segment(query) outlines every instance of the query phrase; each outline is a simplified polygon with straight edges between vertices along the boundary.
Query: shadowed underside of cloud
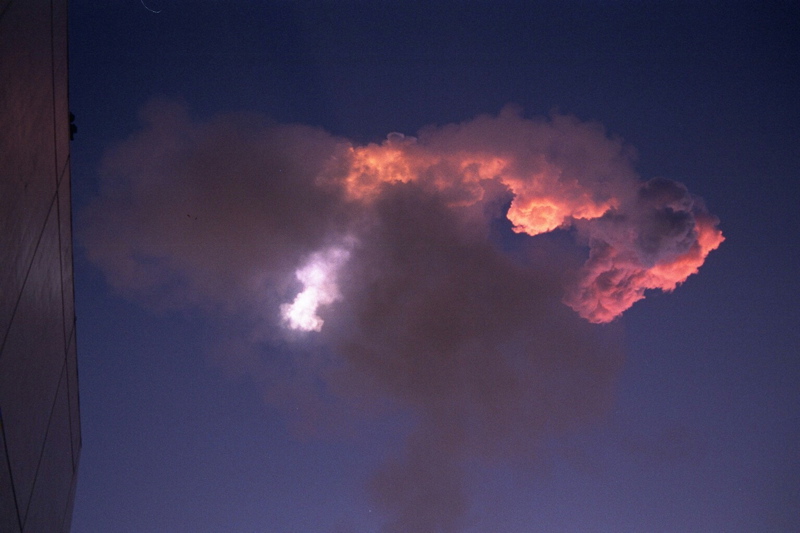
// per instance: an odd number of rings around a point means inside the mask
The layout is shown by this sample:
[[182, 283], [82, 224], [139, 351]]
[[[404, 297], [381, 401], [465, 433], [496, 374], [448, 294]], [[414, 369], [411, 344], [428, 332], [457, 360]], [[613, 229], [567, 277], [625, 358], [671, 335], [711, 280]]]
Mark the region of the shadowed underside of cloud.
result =
[[[280, 339], [303, 349], [310, 334], [337, 362], [329, 367], [306, 366], [339, 397], [393, 401], [417, 420], [404, 451], [376, 473], [369, 489], [388, 514], [386, 532], [459, 532], [470, 507], [465, 471], [470, 461], [529, 457], [544, 439], [573, 432], [602, 418], [610, 407], [621, 354], [617, 328], [590, 324], [610, 322], [652, 289], [672, 290], [700, 267], [708, 253], [723, 241], [716, 220], [682, 184], [663, 179], [640, 182], [632, 168], [632, 152], [621, 141], [609, 138], [600, 126], [564, 116], [530, 120], [511, 108], [461, 124], [423, 129], [416, 138], [391, 133], [384, 143], [361, 146], [310, 127], [277, 124], [247, 115], [226, 115], [204, 122], [193, 121], [184, 108], [167, 102], [152, 102], [142, 111], [143, 129], [109, 151], [101, 169], [101, 193], [82, 215], [79, 231], [87, 254], [117, 291], [155, 308], [204, 309], [213, 317], [246, 322], [238, 345]], [[275, 398], [292, 387], [274, 383], [269, 396]]]

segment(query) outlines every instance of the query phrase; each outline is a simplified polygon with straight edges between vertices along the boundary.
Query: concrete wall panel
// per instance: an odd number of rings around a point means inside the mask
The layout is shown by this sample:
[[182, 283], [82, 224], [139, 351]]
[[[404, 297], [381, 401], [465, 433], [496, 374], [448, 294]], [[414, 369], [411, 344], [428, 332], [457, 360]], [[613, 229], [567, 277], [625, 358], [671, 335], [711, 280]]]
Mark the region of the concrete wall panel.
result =
[[20, 533], [19, 522], [14, 495], [12, 483], [8, 466], [8, 462], [5, 453], [5, 445], [1, 430], [0, 430], [0, 531], [12, 533]]
[[61, 253], [60, 251], [64, 313], [64, 336], [67, 342], [75, 326], [74, 313], [74, 291], [72, 234], [71, 229], [71, 204], [69, 167], [67, 167], [62, 178], [59, 188], [58, 197], [59, 205], [58, 209]]
[[68, 79], [67, 4], [63, 1], [54, 1], [52, 14], [53, 56], [54, 113], [55, 129], [56, 157], [56, 166], [57, 176], [61, 179], [68, 160], [69, 152], [69, 117], [68, 94]]
[[52, 67], [51, 24], [50, 4], [38, 0], [26, 2], [13, 1], [0, 19], [0, 132], [0, 228], [0, 295], [0, 336], [6, 333], [19, 294], [56, 190], [56, 183]]
[[19, 508], [23, 514], [29, 500], [50, 417], [59, 378], [65, 363], [66, 348], [64, 344], [60, 252], [56, 209], [52, 210], [38, 248], [0, 358], [0, 407], [3, 415], [4, 431]]
[[77, 468], [82, 439], [80, 423], [80, 414], [78, 388], [78, 376], [76, 350], [76, 337], [73, 331], [69, 341], [69, 347], [67, 355], [67, 367], [69, 406], [69, 414], [71, 429], [71, 446], [73, 457], [73, 467], [77, 472]]
[[81, 440], [75, 334], [70, 193], [67, 39], [67, 0], [0, 0], [0, 421], [0, 531], [19, 533], [21, 528], [29, 532], [69, 531]]
[[73, 475], [70, 440], [70, 431], [68, 414], [69, 408], [68, 404], [66, 367], [59, 382], [58, 391], [49, 424], [45, 445], [39, 465], [28, 512], [23, 527], [23, 531], [33, 533], [53, 530], [53, 524], [61, 524], [67, 511]]

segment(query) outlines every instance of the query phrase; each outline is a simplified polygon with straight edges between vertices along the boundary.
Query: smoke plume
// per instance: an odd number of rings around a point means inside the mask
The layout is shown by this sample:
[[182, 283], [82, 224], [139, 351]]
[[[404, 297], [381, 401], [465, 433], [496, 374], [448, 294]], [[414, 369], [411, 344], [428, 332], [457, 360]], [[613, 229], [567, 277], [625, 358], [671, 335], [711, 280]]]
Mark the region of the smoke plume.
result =
[[[425, 128], [412, 138], [393, 132], [381, 143], [359, 145], [308, 126], [278, 124], [249, 115], [226, 115], [198, 122], [180, 105], [155, 101], [142, 110], [143, 129], [108, 152], [101, 169], [101, 193], [84, 212], [81, 224], [85, 251], [117, 291], [154, 308], [202, 309], [212, 317], [233, 317], [248, 325], [247, 340], [287, 339], [301, 352], [313, 336], [337, 363], [316, 369], [334, 396], [391, 401], [416, 421], [403, 450], [375, 474], [368, 490], [386, 513], [386, 532], [456, 532], [462, 528], [470, 509], [469, 465], [476, 461], [527, 461], [538, 454], [543, 440], [577, 431], [603, 418], [612, 404], [615, 381], [622, 358], [617, 325], [596, 326], [613, 321], [651, 289], [671, 291], [699, 269], [708, 254], [724, 240], [715, 219], [682, 184], [659, 178], [641, 182], [633, 168], [633, 150], [595, 124], [560, 115], [530, 120], [513, 107], [460, 124]], [[274, 398], [292, 387], [274, 386], [267, 395]]]

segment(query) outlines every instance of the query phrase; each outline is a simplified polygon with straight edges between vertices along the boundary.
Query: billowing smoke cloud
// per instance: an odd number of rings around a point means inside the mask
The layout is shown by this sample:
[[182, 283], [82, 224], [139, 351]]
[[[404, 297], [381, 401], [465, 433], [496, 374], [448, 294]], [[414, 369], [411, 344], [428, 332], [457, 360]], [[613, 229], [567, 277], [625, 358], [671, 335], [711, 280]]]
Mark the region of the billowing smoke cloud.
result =
[[[615, 378], [622, 360], [618, 325], [607, 325], [652, 289], [673, 290], [694, 272], [723, 240], [715, 219], [682, 184], [663, 179], [641, 182], [632, 168], [633, 152], [618, 139], [609, 138], [600, 126], [565, 116], [529, 120], [513, 109], [460, 124], [422, 129], [415, 138], [392, 133], [382, 144], [358, 145], [306, 126], [276, 124], [253, 116], [228, 115], [195, 122], [181, 106], [156, 101], [142, 111], [143, 129], [109, 152], [101, 169], [101, 196], [83, 213], [82, 232], [86, 252], [118, 291], [154, 307], [195, 308], [249, 325], [240, 345], [283, 338], [301, 352], [310, 341], [328, 352], [335, 364], [310, 368], [327, 384], [326, 394], [368, 405], [389, 401], [416, 421], [403, 450], [376, 473], [370, 484], [371, 494], [387, 513], [386, 532], [459, 532], [468, 514], [470, 494], [467, 472], [475, 461], [528, 461], [537, 456], [545, 439], [569, 434], [603, 418], [612, 404]], [[267, 395], [273, 399], [292, 388], [273, 384]]]
[[724, 238], [717, 228], [718, 220], [707, 212], [701, 199], [692, 196], [681, 183], [657, 178], [637, 185], [635, 196], [617, 209], [608, 211], [598, 218], [577, 224], [588, 237], [591, 249], [589, 258], [577, 283], [569, 289], [565, 301], [582, 316], [593, 322], [600, 323], [611, 321], [643, 297], [646, 289], [673, 290], [691, 275], [697, 273], [709, 252], [717, 248]]
[[699, 269], [709, 252], [723, 241], [717, 219], [709, 215], [700, 200], [692, 197], [683, 185], [663, 178], [640, 184], [630, 165], [631, 153], [618, 141], [608, 139], [598, 125], [581, 123], [571, 117], [556, 116], [549, 122], [524, 120], [513, 109], [506, 109], [498, 118], [483, 116], [469, 123], [421, 132], [420, 140], [392, 136], [383, 144], [351, 148], [352, 158], [346, 181], [349, 196], [363, 199], [372, 197], [384, 184], [415, 182], [443, 197], [451, 207], [472, 205], [486, 200], [487, 180], [505, 187], [512, 199], [506, 215], [515, 231], [533, 236], [576, 225], [588, 238], [590, 257], [579, 277], [570, 286], [564, 300], [583, 317], [595, 323], [610, 322], [643, 296], [646, 289], [672, 290]]

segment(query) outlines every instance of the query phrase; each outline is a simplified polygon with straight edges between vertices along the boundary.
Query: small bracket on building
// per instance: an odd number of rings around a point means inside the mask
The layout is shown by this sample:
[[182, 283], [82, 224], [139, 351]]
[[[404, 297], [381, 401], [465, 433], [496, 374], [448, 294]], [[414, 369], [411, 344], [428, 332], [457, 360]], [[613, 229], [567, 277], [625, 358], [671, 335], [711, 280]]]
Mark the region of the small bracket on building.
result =
[[69, 112], [69, 125], [70, 137], [70, 141], [74, 140], [74, 135], [75, 135], [77, 131], [77, 127], [74, 122], [75, 120], [75, 115], [71, 112]]

